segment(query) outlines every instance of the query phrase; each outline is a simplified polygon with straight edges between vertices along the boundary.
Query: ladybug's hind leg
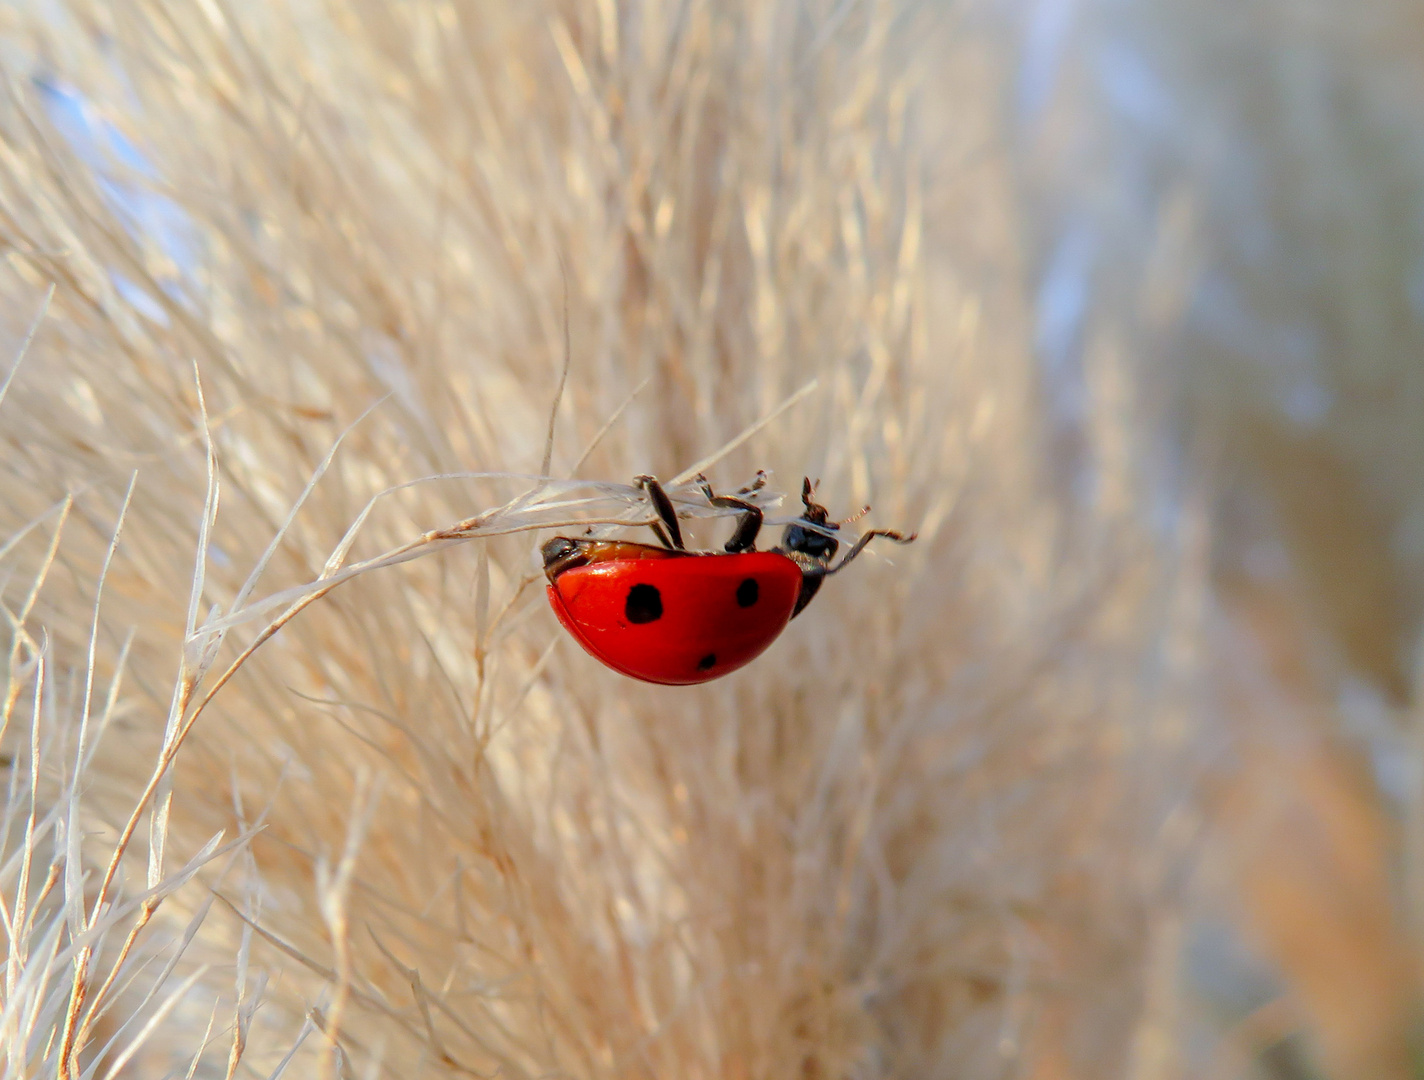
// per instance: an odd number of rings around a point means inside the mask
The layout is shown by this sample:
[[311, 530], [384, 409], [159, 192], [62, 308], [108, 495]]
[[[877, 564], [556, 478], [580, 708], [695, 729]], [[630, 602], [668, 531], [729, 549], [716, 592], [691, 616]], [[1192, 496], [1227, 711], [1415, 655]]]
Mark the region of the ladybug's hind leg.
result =
[[[699, 475], [696, 479], [708, 501], [713, 507], [736, 509], [740, 511], [732, 537], [724, 544], [724, 550], [731, 555], [753, 550], [763, 522], [763, 510], [751, 503], [733, 496], [717, 496], [704, 476]], [[764, 474], [759, 473], [759, 478], [764, 482]], [[757, 484], [752, 490], [762, 485]]]
[[680, 551], [685, 549], [684, 543], [675, 509], [660, 483], [655, 477], [648, 475], [639, 475], [633, 479], [636, 486], [646, 491], [661, 521], [650, 523], [650, 527], [664, 547]]

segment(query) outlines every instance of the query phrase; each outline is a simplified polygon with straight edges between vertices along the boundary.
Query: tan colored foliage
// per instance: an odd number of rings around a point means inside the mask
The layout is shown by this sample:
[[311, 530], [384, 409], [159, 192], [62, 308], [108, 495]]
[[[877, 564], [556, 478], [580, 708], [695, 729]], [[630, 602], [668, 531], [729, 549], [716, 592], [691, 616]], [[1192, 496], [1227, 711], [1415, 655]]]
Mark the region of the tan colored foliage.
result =
[[[1179, 0], [1123, 18], [1024, 3], [1022, 25], [999, 9], [871, 2], [68, 2], [0, 13], [0, 299], [14, 377], [0, 397], [0, 600], [11, 635], [3, 747], [12, 779], [0, 875], [9, 945], [0, 1028], [2, 1075], [805, 1078], [1269, 1076], [1283, 1056], [1349, 1078], [1408, 1076], [1418, 977], [1409, 918], [1419, 761], [1408, 730], [1421, 597], [1420, 372], [1400, 358], [1422, 333], [1404, 299], [1422, 240], [1388, 236], [1370, 191], [1420, 213], [1424, 142], [1345, 172], [1352, 142], [1420, 127], [1389, 110], [1424, 99], [1388, 48], [1412, 17], [1377, 0], [1377, 37], [1332, 38], [1338, 17], [1258, 5], [1221, 23]], [[646, 687], [600, 668], [561, 633], [542, 598], [535, 547], [560, 520], [648, 520], [630, 476], [692, 472], [704, 460], [719, 489], [768, 468], [790, 514], [802, 474], [817, 478], [834, 515], [919, 530], [917, 543], [862, 558], [749, 669], [699, 688]], [[1231, 148], [1255, 141], [1272, 201], [1240, 208]], [[1282, 90], [1253, 63], [1278, 29], [1298, 45], [1297, 91]], [[1305, 92], [1335, 78], [1367, 119], [1338, 117]], [[1404, 790], [1382, 793], [1366, 753], [1406, 771]], [[1133, 57], [1161, 80], [1168, 119], [1155, 118]], [[1253, 264], [1242, 220], [1284, 239]], [[1302, 309], [1321, 345], [1294, 360]], [[728, 525], [705, 515], [690, 530], [709, 547]], [[1201, 943], [1225, 926], [1226, 959]]]

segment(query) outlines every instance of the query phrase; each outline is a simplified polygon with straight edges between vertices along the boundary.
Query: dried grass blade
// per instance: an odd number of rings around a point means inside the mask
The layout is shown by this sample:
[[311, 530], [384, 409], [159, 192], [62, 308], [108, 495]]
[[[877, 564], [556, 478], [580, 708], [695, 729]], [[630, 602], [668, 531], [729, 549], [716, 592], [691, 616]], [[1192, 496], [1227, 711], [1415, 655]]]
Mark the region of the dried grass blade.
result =
[[72, 497], [66, 496], [49, 546], [36, 574], [30, 591], [20, 609], [13, 617], [13, 638], [10, 652], [7, 688], [4, 702], [0, 704], [0, 739], [4, 738], [20, 689], [20, 682], [17, 675], [19, 654], [22, 642], [28, 638], [22, 627], [27, 620], [57, 555], [58, 548], [72, 503]]
[[[173, 954], [138, 1003], [130, 1009], [128, 1019], [121, 1024], [96, 1056], [96, 1060], [106, 1059], [112, 1047], [166, 983], [181, 960], [211, 908], [213, 897], [209, 895], [189, 920]], [[80, 1030], [82, 1034], [93, 1030], [93, 1026], [107, 1008], [108, 994], [115, 982], [127, 956], [121, 956], [116, 962], [106, 983], [94, 994]], [[80, 1046], [86, 1041], [81, 1039]]]
[[475, 626], [475, 659], [480, 678], [484, 679], [485, 653], [488, 644], [490, 593], [490, 565], [488, 545], [480, 545], [477, 556], [474, 610]]
[[358, 534], [378, 501], [389, 495], [402, 490], [433, 481], [451, 479], [521, 479], [539, 484], [549, 481], [547, 476], [502, 472], [459, 472], [436, 474], [397, 484], [382, 490], [371, 498], [348, 529], [323, 568], [321, 579], [329, 578], [339, 570]]
[[569, 476], [573, 477], [597, 448], [637, 397], [651, 383], [651, 375], [643, 379], [614, 411], [599, 431], [598, 431], [569, 471]]
[[114, 672], [105, 699], [105, 703], [93, 738], [90, 742], [88, 753], [81, 762], [81, 770], [87, 768], [98, 746], [102, 740], [117, 707], [123, 674], [126, 669], [135, 633], [132, 627], [127, 634], [114, 663]]
[[147, 1041], [190, 990], [208, 972], [208, 965], [202, 965], [169, 995], [135, 1038], [118, 1057], [105, 1075], [104, 1080], [113, 1080]]
[[68, 507], [72, 504], [73, 496], [68, 494], [65, 498], [54, 504], [46, 511], [30, 521], [11, 535], [7, 541], [0, 548], [0, 562], [34, 529], [58, 511], [67, 513]]
[[674, 477], [672, 483], [677, 484], [687, 482], [706, 470], [766, 427], [776, 419], [818, 388], [818, 379], [812, 379], [789, 397], [767, 415], [747, 428], [712, 454], [700, 460]]
[[215, 998], [213, 1007], [203, 1038], [199, 1043], [183, 1080], [193, 1080], [200, 1060], [210, 1041], [219, 1006], [219, 1000]]
[[[21, 857], [14, 909], [14, 922], [17, 927], [25, 927], [27, 904], [35, 841], [35, 830], [38, 813], [38, 801], [40, 729], [45, 668], [43, 652], [37, 660], [30, 746], [29, 795], [29, 807], [20, 856]], [[7, 1002], [13, 998], [19, 981], [25, 948], [23, 943], [13, 943], [7, 959]]]
[[31, 345], [36, 334], [46, 315], [55, 292], [56, 287], [53, 281], [48, 288], [39, 310], [33, 320], [29, 329], [18, 350], [9, 372], [3, 383], [0, 383], [0, 403], [3, 403], [13, 381]]
[[311, 475], [299, 496], [294, 502], [282, 524], [276, 532], [236, 596], [232, 606], [233, 611], [240, 610], [294, 522], [297, 515], [316, 485], [326, 473], [347, 436], [391, 396], [387, 394], [372, 404], [339, 434], [320, 463]]
[[[80, 793], [77, 777], [83, 775], [88, 740], [102, 599], [105, 585], [131, 503], [137, 480], [136, 471], [131, 476], [98, 577], [92, 615], [87, 655], [85, 682], [75, 756], [76, 781], [69, 801], [66, 830], [68, 836], [77, 837], [80, 831]], [[78, 890], [78, 852], [76, 846], [69, 861], [70, 873], [76, 875], [72, 883], [74, 890]]]
[[544, 451], [540, 469], [541, 475], [548, 476], [550, 472], [558, 411], [562, 401], [571, 365], [571, 345], [569, 321], [568, 287], [567, 270], [561, 258], [560, 264], [563, 286], [563, 306], [564, 360], [559, 381], [551, 408]]
[[280, 1080], [288, 1067], [306, 1040], [316, 1028], [309, 1016], [304, 1021], [292, 1046], [269, 1075], [267, 1080]]

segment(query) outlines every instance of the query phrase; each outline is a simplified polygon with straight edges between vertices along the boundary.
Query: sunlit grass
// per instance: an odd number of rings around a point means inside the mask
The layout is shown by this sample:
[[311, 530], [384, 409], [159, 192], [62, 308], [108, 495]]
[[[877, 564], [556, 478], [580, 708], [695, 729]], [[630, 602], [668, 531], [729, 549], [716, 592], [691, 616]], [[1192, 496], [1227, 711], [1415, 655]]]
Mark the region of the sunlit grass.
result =
[[[1306, 1034], [1313, 1053], [1393, 1077], [1415, 978], [1385, 871], [1398, 843], [1336, 744], [1329, 618], [1262, 550], [1279, 534], [1270, 482], [1233, 483], [1271, 452], [1212, 442], [1233, 415], [1176, 368], [1208, 230], [1187, 198], [1157, 208], [1139, 282], [1105, 277], [1115, 232], [1037, 239], [1045, 182], [1107, 215], [1106, 201], [1047, 170], [1009, 92], [1016, 60], [995, 30], [941, 5], [888, 3], [182, 4], [72, 0], [12, 10], [0, 25], [10, 78], [0, 102], [0, 271], [7, 363], [0, 371], [0, 591], [6, 633], [0, 895], [7, 947], [0, 1045], [6, 1077], [1034, 1077], [1253, 1075], [1271, 1046]], [[805, 475], [840, 520], [871, 504], [864, 527], [917, 530], [915, 544], [867, 553], [746, 670], [697, 688], [646, 687], [604, 670], [562, 634], [544, 600], [537, 544], [557, 530], [641, 534], [654, 515], [632, 476], [662, 475], [695, 543], [717, 544], [729, 524], [693, 478], [732, 490], [765, 468], [768, 521], [785, 524]], [[1268, 999], [1220, 1008], [1188, 971], [1203, 911], [1257, 947]], [[1378, 1023], [1341, 1003], [1365, 987]]]

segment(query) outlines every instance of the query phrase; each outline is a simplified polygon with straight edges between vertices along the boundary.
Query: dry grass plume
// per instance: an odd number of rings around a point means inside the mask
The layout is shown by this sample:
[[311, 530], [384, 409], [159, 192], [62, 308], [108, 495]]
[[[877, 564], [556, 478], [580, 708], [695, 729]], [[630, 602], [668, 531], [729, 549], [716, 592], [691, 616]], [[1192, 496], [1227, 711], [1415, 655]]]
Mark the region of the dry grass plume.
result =
[[[19, 1077], [986, 1078], [1399, 1078], [1413, 1075], [1422, 892], [1418, 653], [1424, 593], [1424, 88], [1410, 59], [1424, 24], [1406, 4], [1292, 5], [630, 0], [471, 2], [60, 0], [0, 10], [0, 609], [4, 615], [1, 1076]], [[806, 474], [841, 518], [871, 503], [867, 526], [918, 529], [918, 542], [862, 558], [746, 670], [696, 689], [643, 686], [601, 668], [561, 632], [544, 601], [534, 550], [557, 524], [648, 520], [633, 474], [686, 477], [701, 468], [724, 489], [768, 469], [786, 515]], [[681, 491], [703, 544], [724, 530]]]

